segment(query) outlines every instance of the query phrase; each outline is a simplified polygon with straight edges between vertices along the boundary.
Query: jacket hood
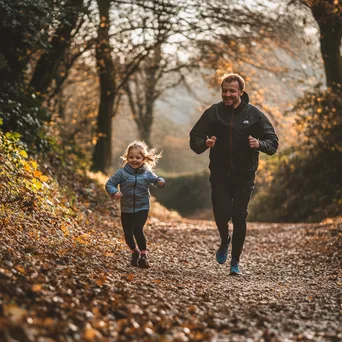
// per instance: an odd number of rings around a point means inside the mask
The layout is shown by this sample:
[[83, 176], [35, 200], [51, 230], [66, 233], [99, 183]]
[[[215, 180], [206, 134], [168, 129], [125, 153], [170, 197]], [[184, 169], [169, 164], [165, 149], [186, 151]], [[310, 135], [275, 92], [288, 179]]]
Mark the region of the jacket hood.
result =
[[244, 92], [241, 97], [241, 100], [246, 103], [249, 103], [249, 94], [248, 96], [247, 92], [244, 91]]
[[127, 172], [133, 174], [136, 172], [140, 174], [145, 172], [146, 171], [146, 167], [144, 166], [139, 167], [141, 168], [136, 169], [132, 168], [128, 163], [126, 165], [125, 163], [124, 170]]

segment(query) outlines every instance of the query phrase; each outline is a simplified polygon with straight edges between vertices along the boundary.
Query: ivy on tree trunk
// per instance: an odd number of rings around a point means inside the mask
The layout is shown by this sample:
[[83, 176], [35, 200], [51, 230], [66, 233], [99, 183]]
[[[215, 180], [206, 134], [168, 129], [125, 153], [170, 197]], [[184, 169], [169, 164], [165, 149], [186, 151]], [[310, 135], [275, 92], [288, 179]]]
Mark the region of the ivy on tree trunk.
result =
[[58, 69], [66, 53], [70, 46], [71, 40], [71, 33], [76, 26], [83, 3], [83, 0], [69, 0], [62, 9], [61, 17], [61, 21], [51, 41], [51, 47], [43, 53], [38, 62], [31, 80], [30, 85], [38, 92], [42, 94], [46, 94], [52, 82], [57, 76]]

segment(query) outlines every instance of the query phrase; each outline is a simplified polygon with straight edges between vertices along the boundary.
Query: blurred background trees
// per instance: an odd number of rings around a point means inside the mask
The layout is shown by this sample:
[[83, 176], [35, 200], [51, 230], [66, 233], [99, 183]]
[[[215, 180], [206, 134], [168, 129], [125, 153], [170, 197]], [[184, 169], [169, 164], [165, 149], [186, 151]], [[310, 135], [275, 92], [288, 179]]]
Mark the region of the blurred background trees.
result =
[[[304, 12], [308, 9], [309, 20], [313, 18], [316, 22], [316, 27], [319, 37], [319, 46], [324, 67], [324, 74], [318, 79], [312, 89], [307, 89], [302, 96], [298, 98], [291, 110], [295, 115], [296, 121], [294, 125], [296, 134], [296, 140], [290, 148], [280, 153], [280, 162], [275, 165], [272, 181], [268, 183], [264, 183], [261, 191], [256, 195], [251, 209], [254, 213], [252, 218], [256, 220], [283, 221], [293, 222], [305, 220], [312, 221], [319, 221], [325, 217], [340, 215], [342, 206], [342, 145], [341, 141], [342, 121], [342, 88], [341, 77], [342, 67], [341, 50], [342, 26], [341, 12], [342, 8], [339, 1], [332, 1], [314, 0], [312, 1], [291, 1], [288, 8]], [[261, 212], [256, 209], [262, 204], [266, 208]]]
[[188, 132], [206, 107], [220, 100], [219, 78], [225, 73], [236, 72], [245, 77], [251, 101], [267, 113], [276, 127], [281, 143], [280, 152], [271, 158], [262, 155], [257, 185], [250, 207], [250, 220], [279, 221], [318, 220], [341, 212], [341, 85], [342, 73], [341, 50], [341, 4], [336, 0], [242, 1], [213, 0], [206, 2], [195, 0], [184, 1], [101, 0], [93, 1], [71, 0], [0, 0], [1, 36], [0, 57], [0, 113], [5, 131], [18, 131], [32, 154], [42, 153], [53, 159], [56, 148], [85, 169], [110, 173], [118, 167], [119, 157], [130, 140], [141, 139], [164, 152], [158, 167], [169, 181], [168, 191], [161, 194], [160, 201], [186, 215], [207, 218], [211, 218], [207, 169], [208, 159], [207, 153], [197, 157], [188, 147]]

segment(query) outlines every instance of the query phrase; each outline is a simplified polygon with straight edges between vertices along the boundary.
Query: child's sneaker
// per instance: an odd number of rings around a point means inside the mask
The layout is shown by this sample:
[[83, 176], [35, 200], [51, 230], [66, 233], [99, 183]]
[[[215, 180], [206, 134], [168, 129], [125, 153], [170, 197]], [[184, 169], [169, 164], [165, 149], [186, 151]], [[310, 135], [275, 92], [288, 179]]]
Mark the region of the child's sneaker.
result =
[[149, 268], [149, 263], [147, 257], [147, 255], [146, 254], [142, 254], [140, 257], [139, 261], [138, 262], [138, 266], [141, 268]]
[[137, 250], [133, 252], [131, 258], [131, 265], [137, 267], [138, 267], [138, 266], [140, 255], [139, 250], [138, 252]]

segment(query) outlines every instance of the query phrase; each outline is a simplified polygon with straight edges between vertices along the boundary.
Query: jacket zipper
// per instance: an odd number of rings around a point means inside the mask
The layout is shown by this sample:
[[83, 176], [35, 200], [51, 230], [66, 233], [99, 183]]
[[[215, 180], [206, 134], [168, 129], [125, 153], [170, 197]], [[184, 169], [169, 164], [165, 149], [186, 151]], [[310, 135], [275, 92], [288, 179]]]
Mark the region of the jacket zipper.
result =
[[135, 206], [136, 198], [135, 193], [136, 193], [137, 177], [137, 170], [135, 170], [135, 182], [134, 187], [133, 202], [133, 213], [135, 213]]
[[233, 143], [232, 134], [233, 133], [232, 126], [233, 119], [234, 113], [234, 109], [233, 107], [232, 112], [230, 123], [230, 128], [229, 126], [230, 130], [230, 159], [229, 157], [230, 163], [230, 169], [232, 173], [233, 170], [232, 153], [232, 147]]

